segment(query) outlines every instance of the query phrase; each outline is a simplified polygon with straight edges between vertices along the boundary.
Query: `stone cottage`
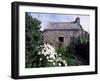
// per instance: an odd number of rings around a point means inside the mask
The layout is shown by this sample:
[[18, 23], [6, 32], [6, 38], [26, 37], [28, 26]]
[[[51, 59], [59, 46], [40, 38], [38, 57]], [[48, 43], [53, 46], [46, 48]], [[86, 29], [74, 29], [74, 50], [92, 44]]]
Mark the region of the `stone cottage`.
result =
[[83, 30], [82, 26], [80, 24], [80, 18], [78, 17], [74, 20], [76, 21], [68, 22], [49, 22], [46, 28], [44, 29], [43, 34], [44, 43], [48, 43], [57, 48], [66, 47], [76, 39], [74, 38], [76, 38], [82, 34]]

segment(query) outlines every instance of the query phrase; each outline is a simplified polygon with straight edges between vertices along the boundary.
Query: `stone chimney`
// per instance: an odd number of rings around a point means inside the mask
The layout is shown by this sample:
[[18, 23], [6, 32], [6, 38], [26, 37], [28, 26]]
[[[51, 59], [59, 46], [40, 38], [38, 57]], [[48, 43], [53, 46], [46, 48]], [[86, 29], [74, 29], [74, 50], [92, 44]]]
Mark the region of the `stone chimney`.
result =
[[75, 23], [81, 24], [80, 23], [80, 18], [78, 16], [75, 21]]

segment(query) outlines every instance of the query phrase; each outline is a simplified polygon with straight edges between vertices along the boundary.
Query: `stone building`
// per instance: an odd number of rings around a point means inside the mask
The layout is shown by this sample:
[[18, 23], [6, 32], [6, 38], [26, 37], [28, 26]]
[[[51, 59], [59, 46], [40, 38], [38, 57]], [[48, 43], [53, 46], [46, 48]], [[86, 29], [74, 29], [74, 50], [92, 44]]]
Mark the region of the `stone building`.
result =
[[80, 24], [80, 18], [78, 17], [74, 20], [76, 21], [68, 22], [49, 22], [46, 28], [44, 29], [43, 34], [44, 43], [48, 43], [57, 48], [66, 47], [76, 39], [74, 38], [76, 38], [81, 35], [84, 30], [83, 29], [81, 25]]

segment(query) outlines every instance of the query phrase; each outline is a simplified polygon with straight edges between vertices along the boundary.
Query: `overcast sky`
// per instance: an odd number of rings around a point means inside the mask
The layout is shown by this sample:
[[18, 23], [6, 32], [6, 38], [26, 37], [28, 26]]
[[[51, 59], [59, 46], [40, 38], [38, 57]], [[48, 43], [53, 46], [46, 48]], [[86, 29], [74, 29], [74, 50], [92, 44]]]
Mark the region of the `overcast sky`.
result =
[[62, 14], [58, 14], [44, 13], [36, 13], [32, 12], [30, 13], [33, 18], [39, 18], [37, 19], [41, 20], [41, 28], [42, 26], [41, 30], [43, 30], [46, 26], [48, 22], [70, 22], [75, 21], [76, 17], [80, 17], [80, 23], [85, 31], [89, 32], [90, 22], [90, 16], [88, 15], [81, 15], [83, 14], [79, 15], [74, 15]]

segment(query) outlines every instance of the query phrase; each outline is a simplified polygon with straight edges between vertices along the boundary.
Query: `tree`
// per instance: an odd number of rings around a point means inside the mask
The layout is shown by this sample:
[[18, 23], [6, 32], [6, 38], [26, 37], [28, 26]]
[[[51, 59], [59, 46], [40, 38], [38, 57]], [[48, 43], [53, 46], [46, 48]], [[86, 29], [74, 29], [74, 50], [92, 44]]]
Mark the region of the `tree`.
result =
[[75, 41], [75, 46], [74, 51], [75, 49], [76, 54], [78, 54], [83, 58], [85, 59], [86, 63], [83, 63], [88, 65], [89, 63], [89, 33], [85, 32], [84, 34], [77, 38], [76, 43]]
[[26, 44], [25, 49], [25, 67], [28, 68], [39, 67], [43, 65], [39, 64], [43, 62], [40, 62], [40, 58], [42, 57], [46, 58], [42, 55], [43, 56], [38, 55], [38, 51], [39, 53], [42, 49], [40, 45], [43, 45], [42, 34], [41, 30], [40, 32], [41, 25], [40, 27], [41, 21], [36, 18], [32, 18], [32, 17], [29, 13], [25, 13], [25, 46]]

